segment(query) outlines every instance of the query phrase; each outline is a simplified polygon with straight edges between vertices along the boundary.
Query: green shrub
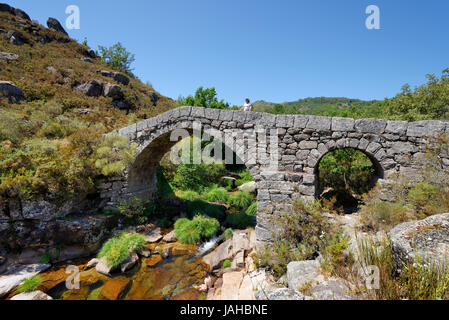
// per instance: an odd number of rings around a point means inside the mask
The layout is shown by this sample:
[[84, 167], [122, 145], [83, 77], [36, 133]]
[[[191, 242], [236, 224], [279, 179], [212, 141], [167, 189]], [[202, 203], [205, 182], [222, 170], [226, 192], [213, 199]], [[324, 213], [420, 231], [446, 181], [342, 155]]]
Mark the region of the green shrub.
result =
[[188, 191], [177, 191], [176, 194], [179, 199], [187, 201], [191, 201], [196, 200], [200, 198], [200, 196], [197, 192], [190, 190], [186, 190]]
[[227, 240], [232, 238], [233, 236], [233, 230], [230, 228], [229, 228], [225, 230], [224, 235]]
[[124, 233], [119, 236], [112, 238], [105, 243], [99, 253], [97, 258], [101, 258], [105, 257], [108, 264], [113, 267], [116, 267], [129, 258], [131, 253], [141, 250], [144, 246], [146, 242], [145, 236], [138, 234], [134, 234]]
[[387, 232], [399, 224], [405, 222], [415, 220], [416, 218], [414, 214], [409, 207], [402, 202], [386, 202], [379, 199], [377, 194], [378, 190], [374, 190], [365, 196], [366, 201], [364, 206], [362, 207], [360, 215], [361, 217], [361, 225], [364, 230], [376, 232], [382, 230], [387, 231]]
[[114, 134], [106, 137], [99, 143], [95, 149], [94, 157], [96, 169], [99, 169], [104, 176], [113, 176], [119, 174], [134, 161], [137, 149], [135, 144], [130, 143], [126, 137], [118, 134]]
[[215, 219], [211, 218], [206, 218], [202, 216], [197, 216], [192, 220], [184, 218], [178, 220], [175, 224], [175, 236], [181, 243], [186, 244], [193, 244], [201, 242], [202, 239], [207, 239], [212, 237], [219, 231], [220, 226], [219, 222]]
[[258, 206], [257, 202], [255, 202], [246, 210], [246, 214], [250, 216], [257, 216], [258, 210]]
[[445, 192], [439, 190], [438, 186], [426, 182], [422, 182], [413, 186], [410, 190], [408, 194], [408, 198], [410, 202], [415, 208], [417, 212], [421, 214], [417, 217], [421, 218], [438, 213], [442, 213], [443, 208], [447, 202], [446, 196]]
[[324, 214], [321, 204], [317, 201], [305, 203], [299, 200], [294, 202], [292, 210], [281, 214], [276, 214], [271, 217], [269, 221], [273, 227], [273, 231], [277, 236], [273, 243], [266, 246], [264, 250], [259, 251], [257, 254], [260, 266], [269, 268], [274, 272], [275, 276], [279, 277], [285, 274], [288, 263], [293, 261], [310, 260], [315, 258], [318, 250], [324, 250], [327, 241], [336, 231], [334, 230], [340, 227], [337, 225], [332, 225]]
[[319, 186], [320, 190], [324, 190], [327, 188], [331, 188], [339, 192], [346, 192], [358, 194], [362, 194], [368, 192], [372, 176], [375, 172], [374, 167], [370, 159], [363, 152], [350, 148], [345, 148], [332, 151], [325, 155], [321, 160], [319, 164]]
[[110, 47], [99, 46], [99, 51], [97, 54], [103, 62], [113, 69], [131, 74], [132, 74], [131, 64], [135, 61], [135, 56], [124, 48], [122, 44], [119, 42]]
[[181, 163], [178, 167], [173, 182], [176, 187], [181, 190], [186, 190], [201, 191], [202, 187], [203, 187], [205, 182], [203, 178], [204, 171], [202, 165], [189, 164], [185, 164]]
[[232, 262], [229, 260], [225, 260], [223, 263], [223, 268], [230, 268], [232, 266]]
[[228, 203], [230, 198], [230, 197], [227, 191], [223, 188], [213, 188], [204, 194], [204, 196], [207, 200], [211, 202], [215, 202]]
[[132, 225], [143, 225], [148, 221], [149, 211], [147, 210], [148, 202], [136, 197], [131, 199], [127, 202], [123, 202], [119, 204], [118, 208], [121, 214], [125, 219], [125, 223]]
[[354, 261], [352, 254], [347, 254], [346, 250], [350, 247], [349, 246], [350, 236], [344, 236], [342, 230], [337, 230], [339, 231], [333, 233], [325, 242], [321, 251], [323, 258], [321, 265], [323, 269], [336, 276], [343, 276], [345, 272], [344, 270], [348, 265], [352, 265]]
[[238, 193], [234, 193], [231, 197], [231, 204], [237, 207], [242, 208], [247, 208], [251, 205], [254, 200], [254, 196], [251, 194], [247, 192], [236, 192]]
[[18, 292], [23, 293], [27, 293], [35, 291], [42, 285], [43, 281], [40, 275], [36, 275], [23, 281], [21, 285], [17, 288]]
[[238, 187], [246, 183], [254, 181], [252, 176], [249, 170], [245, 169], [245, 170], [238, 173], [240, 177], [240, 179], [237, 179], [235, 183], [237, 187]]

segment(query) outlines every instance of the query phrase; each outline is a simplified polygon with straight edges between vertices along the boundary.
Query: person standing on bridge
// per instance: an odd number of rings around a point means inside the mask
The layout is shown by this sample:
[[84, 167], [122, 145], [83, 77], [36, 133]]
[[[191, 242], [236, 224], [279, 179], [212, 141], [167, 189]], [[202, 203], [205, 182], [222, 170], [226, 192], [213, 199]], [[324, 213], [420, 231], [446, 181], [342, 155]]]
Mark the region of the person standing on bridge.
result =
[[252, 111], [253, 106], [251, 105], [250, 100], [249, 98], [246, 98], [246, 102], [245, 103], [240, 109], [240, 111]]

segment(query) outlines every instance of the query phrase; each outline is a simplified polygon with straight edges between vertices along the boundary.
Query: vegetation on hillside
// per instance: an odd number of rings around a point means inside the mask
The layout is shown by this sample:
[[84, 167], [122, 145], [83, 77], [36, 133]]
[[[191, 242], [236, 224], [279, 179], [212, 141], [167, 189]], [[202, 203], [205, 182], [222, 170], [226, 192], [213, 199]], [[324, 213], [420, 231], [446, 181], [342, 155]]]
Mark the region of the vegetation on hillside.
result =
[[103, 62], [113, 69], [124, 72], [132, 76], [132, 70], [131, 65], [135, 60], [135, 55], [130, 52], [119, 42], [110, 47], [99, 46], [99, 50], [97, 54], [101, 60]]
[[[0, 44], [2, 51], [16, 54], [20, 57], [14, 61], [0, 61], [0, 79], [12, 82], [23, 91], [26, 99], [19, 104], [10, 104], [7, 98], [0, 98], [0, 198], [11, 198], [26, 199], [44, 196], [53, 199], [67, 199], [95, 192], [96, 181], [104, 175], [116, 173], [127, 160], [130, 150], [121, 149], [121, 155], [113, 154], [112, 149], [106, 150], [101, 138], [103, 134], [166, 111], [177, 105], [173, 100], [163, 97], [134, 77], [130, 77], [130, 84], [126, 86], [97, 72], [101, 70], [113, 71], [116, 64], [118, 69], [127, 68], [132, 60], [130, 55], [116, 55], [126, 49], [122, 47], [103, 51], [104, 62], [99, 58], [85, 57], [90, 48], [70, 39], [61, 33], [55, 32], [28, 21], [27, 26], [39, 29], [36, 34], [30, 33], [18, 27], [17, 18], [5, 12], [0, 12], [0, 28], [20, 32], [25, 43], [19, 47], [0, 37]], [[121, 110], [113, 106], [113, 98], [88, 96], [75, 88], [81, 84], [93, 80], [120, 85], [123, 93], [123, 101], [129, 106], [129, 110]], [[154, 105], [154, 93], [159, 99]], [[43, 42], [44, 37], [51, 40]]]
[[441, 76], [437, 76], [432, 74], [426, 76], [427, 82], [413, 89], [408, 84], [404, 85], [400, 93], [392, 98], [387, 98], [382, 101], [364, 101], [356, 99], [340, 98], [328, 98], [324, 97], [303, 99], [293, 102], [288, 102], [281, 104], [277, 104], [261, 101], [254, 103], [255, 111], [259, 111], [280, 114], [306, 114], [337, 117], [346, 117], [358, 119], [363, 118], [377, 118], [408, 121], [429, 120], [449, 120], [449, 68], [443, 70]]
[[208, 108], [223, 109], [227, 109], [230, 105], [223, 100], [218, 101], [216, 89], [214, 87], [210, 88], [199, 87], [193, 96], [192, 95], [185, 97], [180, 96], [178, 99], [178, 106], [191, 106]]

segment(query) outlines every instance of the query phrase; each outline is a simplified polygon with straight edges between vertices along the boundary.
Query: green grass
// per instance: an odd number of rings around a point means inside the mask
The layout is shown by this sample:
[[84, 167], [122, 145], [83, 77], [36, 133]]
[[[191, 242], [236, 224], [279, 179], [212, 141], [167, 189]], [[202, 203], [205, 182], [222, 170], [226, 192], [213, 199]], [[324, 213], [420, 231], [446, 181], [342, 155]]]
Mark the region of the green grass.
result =
[[43, 281], [40, 275], [36, 275], [23, 281], [21, 285], [19, 286], [17, 290], [21, 293], [27, 293], [35, 291], [40, 287], [43, 282]]
[[380, 289], [367, 291], [368, 299], [389, 300], [400, 300], [404, 299], [413, 300], [449, 300], [449, 269], [445, 266], [434, 263], [425, 263], [417, 258], [413, 261], [409, 261], [400, 266], [400, 272], [398, 272], [393, 251], [393, 247], [390, 240], [386, 240], [380, 245], [368, 240], [358, 240], [358, 247], [359, 254], [364, 265], [376, 266], [379, 270], [380, 276]]
[[112, 267], [116, 267], [129, 258], [131, 253], [138, 251], [143, 248], [146, 242], [144, 236], [139, 234], [134, 234], [124, 233], [119, 236], [111, 239], [106, 242], [103, 246], [98, 255], [98, 258], [102, 258], [105, 257], [108, 264]]
[[258, 210], [258, 206], [257, 202], [254, 202], [254, 203], [250, 205], [246, 211], [246, 214], [250, 216], [257, 216]]
[[254, 181], [252, 176], [248, 169], [246, 169], [238, 173], [239, 177], [240, 175], [240, 179], [237, 179], [236, 182], [236, 186], [238, 187], [246, 183]]
[[186, 244], [193, 244], [200, 243], [202, 239], [207, 239], [213, 237], [218, 231], [220, 227], [220, 223], [216, 219], [210, 218], [206, 218], [202, 216], [197, 216], [192, 220], [184, 218], [178, 220], [175, 224], [175, 236], [181, 243]]
[[215, 202], [228, 203], [230, 199], [230, 197], [226, 189], [222, 188], [214, 187], [205, 193], [204, 196], [207, 200], [211, 202]]
[[229, 228], [225, 230], [224, 235], [227, 240], [231, 239], [233, 236], [233, 230], [230, 228]]
[[225, 260], [223, 263], [223, 268], [230, 268], [232, 266], [232, 262], [229, 260]]
[[231, 204], [237, 207], [242, 208], [247, 208], [252, 204], [254, 200], [254, 196], [251, 194], [247, 192], [237, 192], [232, 195], [230, 200]]
[[191, 190], [183, 191], [181, 190], [176, 192], [176, 196], [180, 199], [186, 201], [192, 201], [200, 199], [201, 197], [198, 192]]

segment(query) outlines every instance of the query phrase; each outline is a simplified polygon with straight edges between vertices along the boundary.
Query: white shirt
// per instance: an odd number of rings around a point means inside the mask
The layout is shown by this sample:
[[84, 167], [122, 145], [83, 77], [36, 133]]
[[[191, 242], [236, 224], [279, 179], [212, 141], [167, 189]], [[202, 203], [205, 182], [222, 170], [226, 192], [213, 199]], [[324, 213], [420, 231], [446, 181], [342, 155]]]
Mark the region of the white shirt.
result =
[[252, 105], [247, 103], [246, 102], [243, 106], [243, 110], [246, 111], [250, 111], [252, 107]]

